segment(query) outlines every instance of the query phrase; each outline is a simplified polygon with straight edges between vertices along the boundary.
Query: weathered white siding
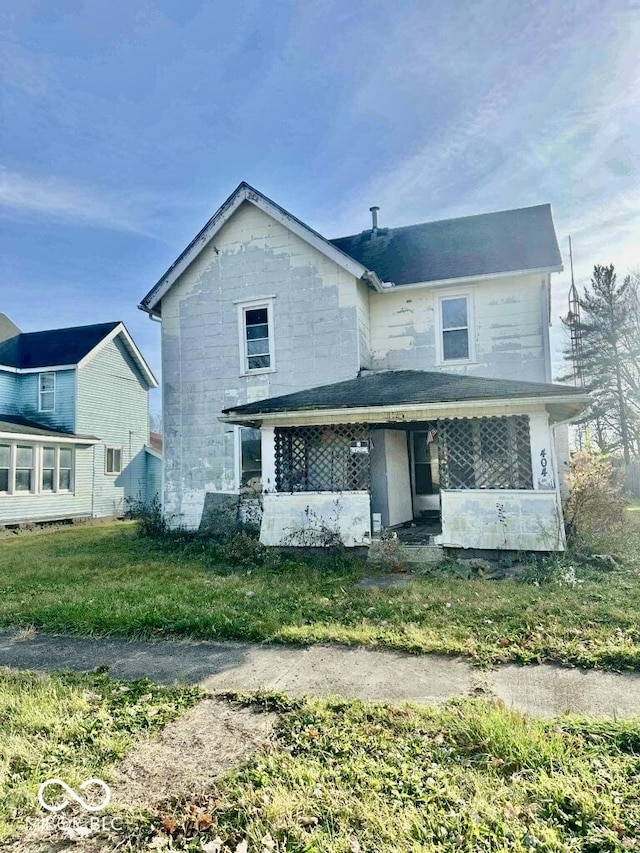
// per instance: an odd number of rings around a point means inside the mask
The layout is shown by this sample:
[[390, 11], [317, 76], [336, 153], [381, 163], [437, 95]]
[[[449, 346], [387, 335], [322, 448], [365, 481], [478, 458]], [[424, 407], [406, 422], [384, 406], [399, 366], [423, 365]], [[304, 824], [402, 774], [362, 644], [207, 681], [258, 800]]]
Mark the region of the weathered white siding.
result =
[[447, 547], [458, 547], [468, 549], [552, 551], [564, 550], [565, 540], [558, 491], [461, 490], [457, 491], [441, 491], [442, 523], [441, 544]]
[[370, 501], [369, 494], [365, 492], [279, 493], [272, 492], [264, 495], [260, 539], [264, 545], [279, 545], [320, 547], [332, 544], [334, 535], [347, 547], [369, 545], [371, 540]]
[[[195, 527], [200, 523], [206, 493], [227, 494], [238, 492], [234, 429], [217, 421], [222, 409], [254, 400], [355, 377], [360, 366], [358, 338], [365, 342], [367, 333], [358, 331], [358, 304], [362, 315], [363, 296], [358, 297], [355, 278], [259, 209], [245, 201], [162, 300], [163, 404], [165, 475], [164, 513], [175, 523]], [[241, 375], [238, 317], [238, 302], [272, 296], [276, 371], [257, 375]]]
[[[548, 349], [546, 339], [546, 283], [539, 274], [486, 280], [474, 284], [443, 288], [428, 287], [411, 289], [398, 288], [380, 293], [372, 291], [369, 295], [371, 331], [371, 367], [379, 369], [410, 369], [450, 371], [488, 377], [516, 379], [545, 382], [548, 377]], [[476, 358], [472, 364], [456, 364], [438, 363], [436, 346], [438, 298], [459, 294], [470, 294], [475, 322], [471, 331], [475, 342]]]
[[[94, 449], [94, 479], [93, 516], [121, 516], [127, 510], [126, 499], [142, 500], [146, 498], [146, 454], [144, 449], [149, 435], [148, 399], [147, 388], [134, 362], [120, 338], [116, 338], [108, 344], [85, 366], [78, 371], [76, 433], [98, 436], [102, 440]], [[116, 475], [105, 475], [105, 449], [107, 445], [122, 447], [122, 474]]]
[[[74, 489], [72, 493], [47, 494], [34, 495], [28, 494], [6, 495], [0, 496], [0, 524], [5, 524], [84, 516], [91, 516], [92, 509], [93, 460], [94, 448], [85, 446], [75, 448], [75, 466]], [[55, 445], [55, 441], [43, 441], [37, 443], [46, 446]]]

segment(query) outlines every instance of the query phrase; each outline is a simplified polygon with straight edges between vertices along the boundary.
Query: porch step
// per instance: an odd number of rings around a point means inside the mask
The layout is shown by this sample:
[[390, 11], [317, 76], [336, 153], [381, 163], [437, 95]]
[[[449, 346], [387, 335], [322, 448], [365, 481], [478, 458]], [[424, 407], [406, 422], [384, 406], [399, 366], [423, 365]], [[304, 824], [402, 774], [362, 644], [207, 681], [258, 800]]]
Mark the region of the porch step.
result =
[[444, 549], [439, 543], [414, 545], [403, 543], [397, 539], [373, 539], [369, 548], [367, 558], [367, 562], [381, 566], [404, 565], [414, 567], [441, 562], [444, 558]]

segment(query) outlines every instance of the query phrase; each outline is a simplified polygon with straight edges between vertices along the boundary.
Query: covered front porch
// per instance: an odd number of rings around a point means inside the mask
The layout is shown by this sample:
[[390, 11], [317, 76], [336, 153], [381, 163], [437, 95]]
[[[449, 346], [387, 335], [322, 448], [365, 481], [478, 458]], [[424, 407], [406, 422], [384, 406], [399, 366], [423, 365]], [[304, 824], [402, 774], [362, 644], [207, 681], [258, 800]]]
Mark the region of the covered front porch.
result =
[[364, 376], [352, 381], [251, 404], [225, 413], [227, 420], [260, 428], [262, 455], [262, 497], [261, 541], [266, 545], [327, 545], [339, 540], [348, 547], [367, 545], [385, 529], [400, 529], [406, 538], [428, 536], [445, 547], [496, 550], [558, 551], [564, 549], [564, 532], [552, 425], [576, 414], [583, 406], [584, 393], [562, 386], [489, 380], [414, 371], [388, 372]]

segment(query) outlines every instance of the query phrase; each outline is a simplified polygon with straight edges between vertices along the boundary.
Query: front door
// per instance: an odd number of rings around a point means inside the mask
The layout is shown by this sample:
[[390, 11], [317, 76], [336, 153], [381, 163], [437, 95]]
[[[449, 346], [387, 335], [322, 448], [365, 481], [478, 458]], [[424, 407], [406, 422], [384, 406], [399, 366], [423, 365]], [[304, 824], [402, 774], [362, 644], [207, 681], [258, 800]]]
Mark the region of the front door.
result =
[[440, 485], [438, 451], [435, 428], [427, 430], [411, 432], [410, 437], [412, 478], [413, 514], [416, 519], [435, 515], [440, 513]]

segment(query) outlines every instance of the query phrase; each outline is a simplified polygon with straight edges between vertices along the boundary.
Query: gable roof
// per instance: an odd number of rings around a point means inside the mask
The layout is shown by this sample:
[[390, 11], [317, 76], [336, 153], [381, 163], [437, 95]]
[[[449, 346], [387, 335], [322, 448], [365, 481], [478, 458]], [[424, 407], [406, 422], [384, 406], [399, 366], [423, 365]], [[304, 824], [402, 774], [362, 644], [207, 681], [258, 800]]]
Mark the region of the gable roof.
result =
[[20, 369], [38, 368], [62, 365], [75, 365], [119, 325], [116, 322], [73, 327], [28, 333], [21, 333], [0, 343], [0, 364]]
[[364, 372], [357, 378], [263, 400], [224, 410], [222, 414], [243, 415], [257, 415], [316, 410], [330, 410], [425, 404], [560, 397], [586, 397], [585, 389], [565, 385], [479, 377], [445, 373], [414, 370], [391, 370], [378, 372]]
[[402, 285], [525, 271], [562, 271], [562, 264], [549, 203], [536, 206], [431, 222], [396, 228], [381, 228], [331, 240], [335, 246], [377, 274], [382, 281]]
[[119, 335], [123, 338], [126, 347], [150, 387], [157, 387], [157, 381], [123, 323], [119, 321], [113, 322], [19, 334], [0, 342], [0, 368], [9, 368], [16, 372], [28, 372], [46, 368], [82, 366], [89, 361], [104, 346]]
[[277, 221], [283, 224], [299, 237], [325, 255], [357, 278], [371, 278], [376, 286], [381, 286], [376, 276], [365, 268], [360, 262], [346, 254], [337, 246], [250, 185], [243, 181], [221, 206], [142, 300], [138, 307], [150, 314], [160, 316], [160, 303], [162, 298], [180, 276], [197, 257], [235, 212], [244, 203], [250, 203], [262, 210]]

